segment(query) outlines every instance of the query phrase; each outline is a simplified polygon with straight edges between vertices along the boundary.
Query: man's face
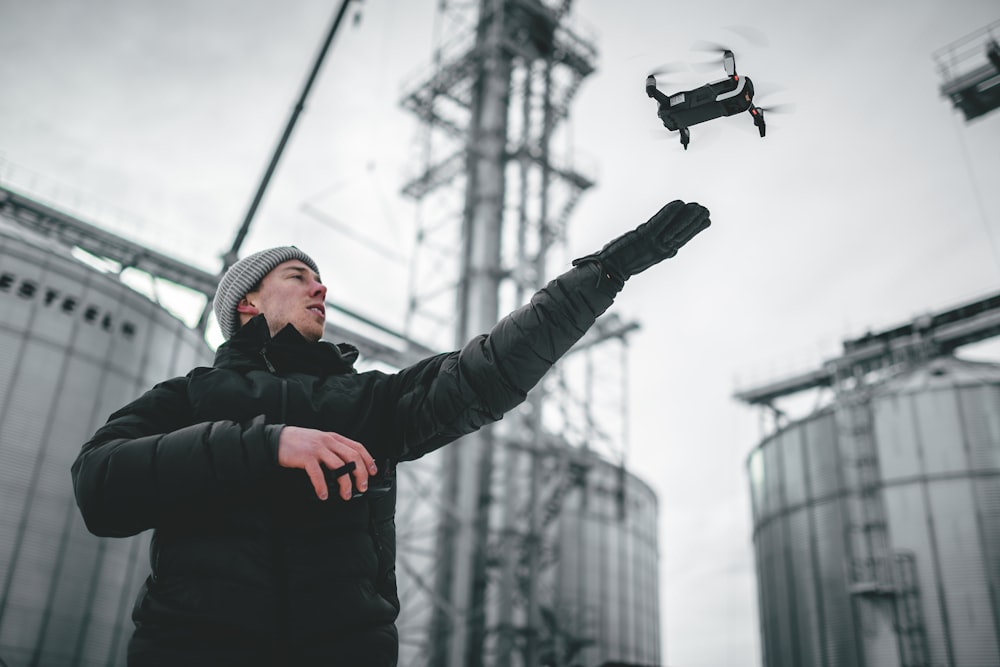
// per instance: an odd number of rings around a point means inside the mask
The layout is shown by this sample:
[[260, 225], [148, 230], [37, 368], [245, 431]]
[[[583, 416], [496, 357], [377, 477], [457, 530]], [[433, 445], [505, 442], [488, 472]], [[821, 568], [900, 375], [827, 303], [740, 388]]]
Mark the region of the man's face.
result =
[[237, 307], [242, 325], [257, 314], [264, 313], [272, 337], [288, 324], [292, 324], [303, 337], [314, 342], [322, 337], [324, 328], [326, 287], [320, 282], [319, 276], [300, 260], [293, 259], [280, 264], [265, 276], [256, 290], [247, 294]]

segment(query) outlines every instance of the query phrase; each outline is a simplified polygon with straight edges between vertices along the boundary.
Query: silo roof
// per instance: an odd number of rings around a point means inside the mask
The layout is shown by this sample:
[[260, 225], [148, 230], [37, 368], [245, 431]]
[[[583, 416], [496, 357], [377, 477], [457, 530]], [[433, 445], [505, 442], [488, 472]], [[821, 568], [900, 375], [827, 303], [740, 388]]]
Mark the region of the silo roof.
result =
[[876, 390], [876, 393], [905, 393], [950, 387], [989, 384], [1000, 384], [1000, 363], [965, 360], [952, 356], [943, 356], [931, 360], [888, 380]]

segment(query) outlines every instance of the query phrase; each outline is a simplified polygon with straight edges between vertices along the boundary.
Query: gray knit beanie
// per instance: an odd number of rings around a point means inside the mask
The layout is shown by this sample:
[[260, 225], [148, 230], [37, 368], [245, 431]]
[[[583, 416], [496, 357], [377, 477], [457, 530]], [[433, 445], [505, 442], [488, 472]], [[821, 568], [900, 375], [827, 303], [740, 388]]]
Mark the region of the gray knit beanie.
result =
[[220, 281], [214, 300], [213, 308], [219, 325], [224, 336], [228, 341], [241, 326], [236, 308], [241, 300], [271, 271], [281, 263], [294, 259], [300, 260], [319, 275], [319, 271], [314, 261], [306, 254], [294, 246], [284, 246], [261, 251], [248, 256], [233, 264], [226, 272]]

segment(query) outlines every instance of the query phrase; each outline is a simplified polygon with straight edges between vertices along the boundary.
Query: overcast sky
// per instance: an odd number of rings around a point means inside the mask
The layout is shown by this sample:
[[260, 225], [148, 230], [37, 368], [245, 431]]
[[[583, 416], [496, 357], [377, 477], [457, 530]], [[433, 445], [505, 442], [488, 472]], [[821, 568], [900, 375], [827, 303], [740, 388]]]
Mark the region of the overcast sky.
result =
[[[838, 352], [841, 340], [995, 292], [1000, 284], [1000, 113], [968, 123], [941, 96], [932, 52], [1000, 18], [996, 0], [837, 1], [574, 2], [573, 16], [599, 49], [598, 71], [585, 81], [570, 110], [574, 155], [597, 170], [597, 186], [584, 195], [570, 223], [570, 254], [585, 254], [642, 221], [670, 199], [697, 200], [712, 209], [713, 226], [671, 261], [631, 280], [614, 309], [642, 324], [632, 347], [630, 465], [659, 492], [665, 662], [675, 667], [744, 667], [761, 662], [745, 457], [762, 436], [757, 413], [731, 400], [734, 390], [815, 367]], [[311, 0], [0, 0], [0, 178], [99, 213], [95, 221], [211, 271], [233, 239], [338, 2]], [[309, 206], [409, 252], [413, 230], [413, 207], [398, 194], [401, 184], [418, 170], [415, 121], [397, 104], [402, 90], [419, 82], [432, 52], [435, 1], [365, 1], [360, 23], [348, 22], [339, 34], [243, 251], [283, 244], [305, 246], [323, 268], [330, 299], [400, 328], [405, 306], [407, 267], [359, 245], [309, 214]], [[758, 103], [794, 102], [794, 114], [769, 116], [768, 136], [761, 141], [747, 116], [694, 127], [688, 152], [661, 126], [643, 89], [645, 73], [660, 63], [706, 59], [689, 49], [698, 39], [727, 43], [736, 50], [738, 70], [754, 78]], [[975, 358], [1000, 359], [998, 346], [987, 343], [967, 352]], [[727, 26], [751, 27], [768, 41], [749, 40]], [[721, 71], [689, 74], [706, 82], [722, 77]]]

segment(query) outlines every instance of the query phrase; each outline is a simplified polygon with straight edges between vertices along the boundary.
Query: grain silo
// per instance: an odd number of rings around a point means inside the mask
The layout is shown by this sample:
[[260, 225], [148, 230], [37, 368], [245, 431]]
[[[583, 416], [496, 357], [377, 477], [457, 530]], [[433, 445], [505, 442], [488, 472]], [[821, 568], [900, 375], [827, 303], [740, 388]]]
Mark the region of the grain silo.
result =
[[87, 533], [76, 507], [69, 470], [80, 447], [108, 415], [157, 382], [211, 362], [211, 352], [200, 335], [113, 276], [97, 271], [74, 258], [64, 247], [9, 223], [0, 215], [0, 302], [4, 316], [0, 324], [0, 658], [8, 667], [124, 665], [124, 649], [131, 632], [129, 613], [139, 583], [146, 573], [147, 536], [103, 541]]
[[[499, 660], [500, 642], [491, 643], [485, 664], [542, 665], [658, 664], [661, 658], [659, 600], [658, 498], [642, 479], [596, 452], [568, 444], [557, 436], [549, 436], [534, 454], [521, 443], [504, 443], [498, 446], [498, 468], [506, 471], [511, 464], [518, 472], [499, 476], [495, 490], [499, 498], [515, 499], [522, 524], [498, 531], [491, 548], [519, 553], [512, 576], [513, 596], [489, 595], [483, 611], [491, 627], [513, 624], [520, 642], [506, 662]], [[397, 507], [398, 546], [397, 571], [402, 609], [399, 621], [401, 665], [434, 664], [428, 659], [434, 639], [429, 611], [440, 602], [428, 595], [436, 554], [433, 548], [435, 519], [418, 497], [433, 494], [440, 477], [432, 456], [399, 467], [399, 499]], [[546, 491], [536, 509], [538, 532], [525, 532], [528, 490], [516, 482], [528, 479], [527, 468], [533, 465], [544, 472]], [[524, 641], [530, 634], [535, 641], [535, 663], [524, 658]], [[509, 598], [532, 598], [533, 604], [510, 609]], [[526, 614], [532, 606], [540, 610], [534, 620]], [[501, 577], [497, 559], [492, 559], [496, 579]]]
[[623, 468], [589, 451], [569, 449], [562, 455], [572, 459], [570, 469], [574, 478], [574, 491], [567, 494], [557, 522], [559, 558], [555, 573], [556, 607], [552, 614], [570, 631], [564, 639], [564, 646], [574, 640], [580, 643], [581, 650], [575, 662], [554, 664], [597, 665], [612, 661], [631, 664], [660, 664], [658, 513], [658, 501], [655, 492], [643, 481]]
[[[994, 667], [1000, 663], [1000, 364], [962, 360], [948, 353], [959, 345], [997, 334], [997, 296], [895, 330], [846, 344], [845, 356], [816, 373], [738, 395], [751, 403], [767, 404], [777, 396], [813, 385], [829, 384], [838, 390], [831, 404], [786, 425], [762, 441], [748, 456], [764, 663], [768, 667]], [[925, 358], [902, 361], [900, 357], [920, 350]], [[850, 379], [836, 370], [854, 369]]]

